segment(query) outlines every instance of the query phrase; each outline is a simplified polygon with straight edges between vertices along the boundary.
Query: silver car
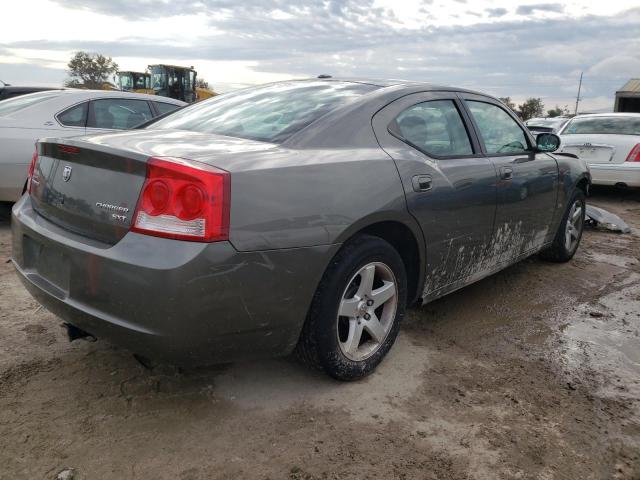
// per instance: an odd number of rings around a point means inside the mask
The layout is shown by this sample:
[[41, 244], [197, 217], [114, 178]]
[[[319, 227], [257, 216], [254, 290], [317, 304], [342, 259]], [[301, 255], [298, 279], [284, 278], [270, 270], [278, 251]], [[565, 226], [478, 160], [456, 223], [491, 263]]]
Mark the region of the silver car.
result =
[[547, 132], [534, 139], [517, 117], [497, 99], [477, 92], [418, 83], [326, 79], [277, 83], [224, 94], [187, 107], [139, 130], [71, 139], [46, 138], [39, 142], [28, 193], [13, 208], [13, 262], [25, 286], [40, 302], [68, 322], [71, 338], [86, 335], [109, 339], [141, 355], [197, 364], [294, 352], [336, 378], [347, 380], [365, 376], [380, 363], [395, 341], [407, 305], [431, 301], [537, 253], [553, 261], [570, 261], [580, 243], [590, 176], [585, 164], [578, 159], [553, 155], [560, 138]]
[[186, 105], [184, 102], [167, 98], [123, 92], [92, 90], [53, 90], [24, 95], [0, 102], [0, 184], [0, 201], [15, 202], [25, 189], [29, 163], [34, 153], [34, 145], [38, 138], [47, 136], [68, 137], [131, 128], [143, 122]]

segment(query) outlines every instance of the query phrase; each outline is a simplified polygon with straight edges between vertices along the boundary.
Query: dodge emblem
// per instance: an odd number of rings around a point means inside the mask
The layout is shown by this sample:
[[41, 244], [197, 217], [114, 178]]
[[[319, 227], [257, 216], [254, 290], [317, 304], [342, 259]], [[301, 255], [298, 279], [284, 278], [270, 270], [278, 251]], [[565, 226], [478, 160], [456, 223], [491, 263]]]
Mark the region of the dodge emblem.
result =
[[63, 172], [63, 179], [66, 183], [67, 182], [70, 180], [72, 172], [72, 167], [67, 165], [67, 166], [64, 167]]

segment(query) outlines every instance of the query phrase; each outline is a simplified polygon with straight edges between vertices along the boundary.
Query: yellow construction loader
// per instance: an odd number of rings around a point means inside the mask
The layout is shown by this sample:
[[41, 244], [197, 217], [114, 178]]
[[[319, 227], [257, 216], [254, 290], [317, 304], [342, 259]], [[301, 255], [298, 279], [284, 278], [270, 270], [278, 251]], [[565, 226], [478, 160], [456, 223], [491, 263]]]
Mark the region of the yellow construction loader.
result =
[[123, 71], [116, 73], [116, 85], [118, 90], [137, 93], [154, 94], [154, 90], [150, 88], [150, 74], [146, 72]]
[[185, 67], [170, 65], [158, 64], [147, 66], [150, 73], [150, 86], [154, 94], [184, 101], [190, 103], [215, 96], [217, 93], [207, 88], [197, 87], [196, 82], [197, 72], [191, 67]]

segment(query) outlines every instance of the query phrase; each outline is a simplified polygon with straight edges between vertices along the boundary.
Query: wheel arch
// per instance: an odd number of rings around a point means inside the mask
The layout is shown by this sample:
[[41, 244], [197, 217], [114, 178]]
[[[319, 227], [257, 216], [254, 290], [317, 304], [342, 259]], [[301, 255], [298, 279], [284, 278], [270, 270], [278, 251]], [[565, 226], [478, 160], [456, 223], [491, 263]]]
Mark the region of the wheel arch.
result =
[[586, 197], [587, 195], [588, 197], [591, 184], [591, 179], [589, 174], [585, 172], [586, 173], [584, 173], [578, 177], [574, 188], [583, 190], [585, 194]]
[[343, 232], [338, 239], [339, 243], [346, 244], [358, 236], [364, 234], [378, 237], [386, 241], [394, 247], [401, 257], [407, 274], [408, 304], [411, 305], [418, 301], [421, 295], [425, 279], [426, 252], [424, 235], [416, 220], [407, 212], [400, 216], [397, 212], [382, 212], [362, 219]]

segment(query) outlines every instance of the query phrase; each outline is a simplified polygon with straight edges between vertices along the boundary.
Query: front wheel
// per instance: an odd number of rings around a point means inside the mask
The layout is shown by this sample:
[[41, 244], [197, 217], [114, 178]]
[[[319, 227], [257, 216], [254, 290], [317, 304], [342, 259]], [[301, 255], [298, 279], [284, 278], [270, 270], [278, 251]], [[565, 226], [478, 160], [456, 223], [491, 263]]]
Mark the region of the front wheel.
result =
[[354, 380], [370, 374], [386, 355], [396, 339], [406, 306], [406, 275], [403, 262], [397, 251], [387, 242], [377, 237], [362, 235], [353, 240], [338, 253], [325, 273], [315, 295], [297, 347], [299, 357], [339, 380]]
[[586, 203], [584, 191], [578, 189], [574, 193], [568, 205], [568, 207], [551, 246], [544, 250], [540, 254], [544, 259], [556, 262], [566, 262], [572, 259], [578, 247], [583, 233], [586, 210]]

